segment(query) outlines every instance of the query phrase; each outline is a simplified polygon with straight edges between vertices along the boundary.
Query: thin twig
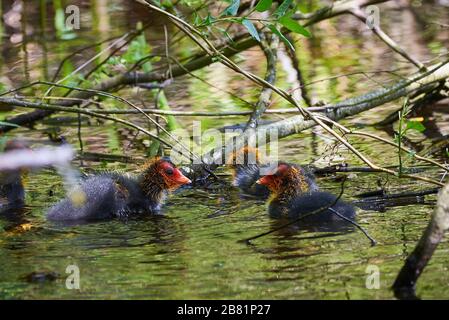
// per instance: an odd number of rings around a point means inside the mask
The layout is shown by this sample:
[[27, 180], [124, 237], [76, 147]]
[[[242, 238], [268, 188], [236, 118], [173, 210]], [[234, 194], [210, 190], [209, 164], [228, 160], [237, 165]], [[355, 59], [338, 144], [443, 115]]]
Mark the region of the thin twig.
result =
[[[137, 110], [142, 114], [169, 137], [177, 143], [192, 156], [198, 159], [201, 159], [201, 157], [195, 154], [178, 139], [175, 137], [156, 121], [146, 113], [142, 111], [142, 109], [124, 98], [117, 96], [113, 94], [93, 89], [88, 89], [80, 88], [72, 86], [62, 85], [57, 83], [53, 83], [45, 81], [39, 81], [34, 84], [42, 84], [49, 85], [55, 87], [60, 87], [78, 91], [87, 92], [92, 92], [98, 95], [107, 97], [112, 98], [128, 105]], [[41, 110], [51, 110], [47, 108]], [[9, 100], [11, 101], [6, 103], [12, 102], [14, 100]]]
[[300, 88], [300, 90], [301, 96], [305, 103], [307, 107], [310, 107], [312, 104], [311, 100], [308, 94], [308, 90], [303, 77], [302, 72], [299, 65], [299, 60], [296, 54], [296, 45], [294, 40], [292, 36], [288, 35], [286, 35], [286, 37], [293, 47], [293, 48], [285, 44], [284, 43], [284, 47], [291, 61], [292, 65], [296, 72], [296, 77], [299, 84], [299, 87], [295, 90], [290, 91], [293, 92]]
[[[85, 114], [94, 117], [109, 120], [123, 124], [131, 127], [140, 131], [157, 140], [167, 146], [171, 148], [174, 146], [143, 128], [128, 121], [118, 118], [96, 113], [75, 107], [71, 107], [51, 105], [44, 103], [39, 103], [31, 102], [16, 100], [14, 104], [21, 107], [35, 109], [48, 110], [62, 112], [67, 112], [79, 114]], [[8, 99], [3, 98], [2, 101], [8, 101]]]
[[344, 216], [337, 211], [332, 208], [328, 208], [331, 212], [335, 214], [342, 219], [357, 227], [358, 229], [362, 231], [362, 232], [371, 242], [371, 246], [375, 246], [377, 243], [375, 239], [371, 237], [367, 231], [364, 228], [354, 221]]
[[[267, 41], [265, 34], [262, 33], [260, 34], [262, 41], [260, 45], [265, 55], [267, 63], [267, 69], [265, 77], [265, 81], [271, 84], [274, 84], [276, 80], [276, 71], [277, 53], [277, 49], [279, 42], [278, 37], [273, 35], [271, 38], [271, 42], [270, 45]], [[259, 96], [259, 99], [252, 114], [251, 115], [246, 125], [245, 130], [255, 129], [257, 126], [260, 118], [269, 106], [270, 100], [272, 93], [272, 89], [269, 87], [263, 87]]]
[[[373, 32], [386, 44], [393, 50], [398, 53], [403, 57], [416, 66], [419, 70], [425, 70], [425, 65], [420, 62], [411, 56], [404, 50], [390, 37], [376, 24], [373, 24], [372, 29]], [[351, 14], [360, 20], [365, 24], [367, 20], [367, 15], [358, 7], [351, 10], [350, 11]]]

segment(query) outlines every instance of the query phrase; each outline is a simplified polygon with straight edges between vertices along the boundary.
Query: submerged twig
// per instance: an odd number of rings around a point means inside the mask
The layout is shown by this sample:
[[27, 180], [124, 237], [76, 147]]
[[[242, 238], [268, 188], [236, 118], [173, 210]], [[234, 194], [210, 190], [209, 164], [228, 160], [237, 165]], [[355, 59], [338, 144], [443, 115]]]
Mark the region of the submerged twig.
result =
[[344, 220], [358, 228], [358, 229], [362, 231], [362, 232], [371, 242], [371, 246], [375, 246], [377, 243], [375, 239], [371, 237], [367, 231], [364, 228], [354, 221], [342, 215], [337, 211], [332, 208], [327, 209], [331, 211], [331, 212], [339, 217]]

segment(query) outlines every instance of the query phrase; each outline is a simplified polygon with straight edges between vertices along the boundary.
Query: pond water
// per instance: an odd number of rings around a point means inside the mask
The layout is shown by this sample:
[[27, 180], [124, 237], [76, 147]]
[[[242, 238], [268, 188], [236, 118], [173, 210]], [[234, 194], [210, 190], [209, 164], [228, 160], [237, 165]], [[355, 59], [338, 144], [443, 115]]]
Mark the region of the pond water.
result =
[[[390, 288], [407, 255], [412, 251], [428, 222], [435, 197], [426, 198], [427, 204], [391, 208], [384, 212], [359, 211], [357, 220], [377, 241], [379, 245], [371, 247], [367, 238], [358, 230], [347, 232], [316, 232], [295, 226], [286, 228], [256, 240], [250, 245], [238, 241], [277, 227], [284, 222], [269, 218], [263, 201], [242, 198], [237, 190], [229, 186], [208, 190], [185, 189], [172, 195], [164, 209], [165, 216], [126, 221], [112, 221], [64, 227], [47, 222], [44, 215], [49, 206], [65, 195], [61, 178], [53, 169], [30, 173], [25, 177], [27, 206], [15, 217], [0, 216], [0, 299], [111, 299], [239, 299], [392, 299], [393, 294]], [[49, 1], [25, 1], [2, 1], [3, 13], [25, 17], [17, 22], [13, 19], [3, 26], [2, 53], [0, 60], [1, 82], [8, 87], [16, 87], [37, 79], [51, 79], [61, 60], [79, 48], [113, 36], [119, 36], [135, 27], [138, 21], [152, 24], [145, 34], [155, 52], [165, 52], [164, 19], [148, 14], [137, 5], [125, 0], [79, 1], [81, 12], [81, 29], [64, 41], [53, 26], [55, 11]], [[312, 39], [299, 38], [297, 53], [306, 82], [362, 71], [395, 70], [401, 76], [414, 71], [354, 18], [342, 16], [311, 27]], [[218, 63], [194, 73], [215, 87], [187, 75], [176, 79], [165, 90], [171, 109], [185, 111], [239, 111], [251, 109], [228, 92], [252, 102], [257, 101], [259, 89]], [[383, 28], [412, 55], [423, 62], [446, 52], [449, 44], [449, 31], [424, 21], [448, 22], [449, 10], [434, 11], [430, 2], [400, 9], [388, 4], [380, 5]], [[145, 157], [146, 139], [115, 124], [91, 120], [82, 122], [83, 151], [88, 152], [130, 156], [129, 162], [77, 160], [73, 163], [84, 171], [108, 170], [137, 171], [140, 160]], [[341, 146], [336, 148], [334, 139], [318, 127], [279, 141], [279, 154], [283, 160], [320, 166], [344, 162], [357, 166], [363, 164]], [[383, 72], [367, 75], [356, 74], [311, 84], [307, 91], [314, 101], [333, 102], [362, 93], [399, 79], [397, 75]], [[449, 242], [444, 239], [420, 279], [417, 292], [422, 298], [449, 298]], [[48, 143], [48, 132], [58, 132], [79, 149], [77, 118], [69, 114], [61, 114], [36, 125], [33, 131], [22, 127], [7, 134], [10, 138], [24, 138], [37, 147]], [[433, 186], [381, 174], [349, 174], [344, 196], [348, 200], [354, 199], [354, 195], [384, 187], [390, 192], [422, 190]], [[419, 152], [432, 145], [433, 139], [447, 135], [447, 102], [432, 111], [421, 111], [426, 131], [408, 135], [409, 145]], [[346, 120], [345, 124], [391, 139], [392, 127], [377, 128], [372, 125], [401, 107], [398, 101]], [[379, 165], [397, 165], [397, 151], [376, 141], [350, 137], [355, 146]], [[242, 67], [260, 75], [264, 75], [264, 56], [256, 47], [234, 57]], [[204, 129], [245, 122], [247, 117], [213, 118], [177, 118], [181, 127], [191, 129], [193, 120], [200, 121]], [[81, 290], [68, 290], [65, 285], [66, 269], [70, 265], [79, 266], [81, 280]], [[153, 104], [153, 96], [141, 90], [129, 89], [118, 93], [137, 103]], [[320, 188], [339, 194], [341, 174], [318, 178]], [[380, 274], [380, 288], [368, 289], [366, 285], [368, 266], [378, 266]], [[30, 282], [25, 279], [31, 272], [56, 272], [60, 276], [54, 281]], [[68, 73], [99, 51], [94, 48], [71, 58]], [[184, 38], [170, 49], [181, 56], [191, 53], [194, 46]], [[289, 69], [280, 64], [277, 85], [290, 90]], [[220, 178], [231, 181], [229, 169], [219, 168]], [[276, 97], [271, 109], [288, 107], [280, 98]], [[422, 175], [440, 178], [441, 172], [426, 169]], [[434, 153], [435, 160], [447, 161], [447, 152]], [[38, 96], [45, 92], [45, 88], [37, 88], [25, 93]], [[263, 120], [276, 120], [286, 115], [266, 115]], [[18, 111], [2, 111], [0, 121]], [[136, 115], [127, 117], [138, 123], [148, 124]], [[406, 157], [405, 166], [418, 164]], [[169, 35], [176, 31], [168, 25]], [[118, 108], [112, 101], [109, 107]]]

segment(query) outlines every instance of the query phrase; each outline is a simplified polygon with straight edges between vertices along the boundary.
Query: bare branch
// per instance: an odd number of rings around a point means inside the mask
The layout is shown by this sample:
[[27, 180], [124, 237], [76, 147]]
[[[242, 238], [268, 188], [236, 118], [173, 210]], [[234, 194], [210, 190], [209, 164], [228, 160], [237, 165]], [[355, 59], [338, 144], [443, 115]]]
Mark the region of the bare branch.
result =
[[[265, 39], [265, 35], [261, 34], [262, 40], [261, 46], [266, 57], [267, 63], [267, 69], [265, 77], [265, 81], [271, 84], [274, 84], [276, 80], [276, 69], [277, 53], [277, 49], [279, 42], [279, 38], [276, 36], [272, 36], [271, 42], [269, 45]], [[269, 105], [271, 96], [273, 90], [268, 87], [264, 87], [261, 92], [257, 103], [253, 112], [250, 117], [245, 129], [246, 130], [256, 129], [259, 119], [266, 110]]]
[[[424, 64], [412, 57], [404, 50], [390, 37], [377, 25], [375, 24], [372, 29], [373, 32], [387, 45], [393, 50], [409, 61], [413, 64], [419, 69], [425, 69]], [[349, 12], [364, 23], [366, 23], [367, 19], [367, 15], [359, 8], [354, 9]]]

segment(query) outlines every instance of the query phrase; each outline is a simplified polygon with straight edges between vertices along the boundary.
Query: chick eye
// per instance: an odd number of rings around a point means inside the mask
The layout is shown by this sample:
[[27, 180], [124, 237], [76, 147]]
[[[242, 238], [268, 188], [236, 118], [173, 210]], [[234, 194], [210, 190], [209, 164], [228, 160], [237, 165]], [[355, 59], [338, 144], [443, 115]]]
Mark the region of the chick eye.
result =
[[165, 173], [169, 175], [172, 175], [173, 173], [173, 169], [169, 168], [165, 170]]

